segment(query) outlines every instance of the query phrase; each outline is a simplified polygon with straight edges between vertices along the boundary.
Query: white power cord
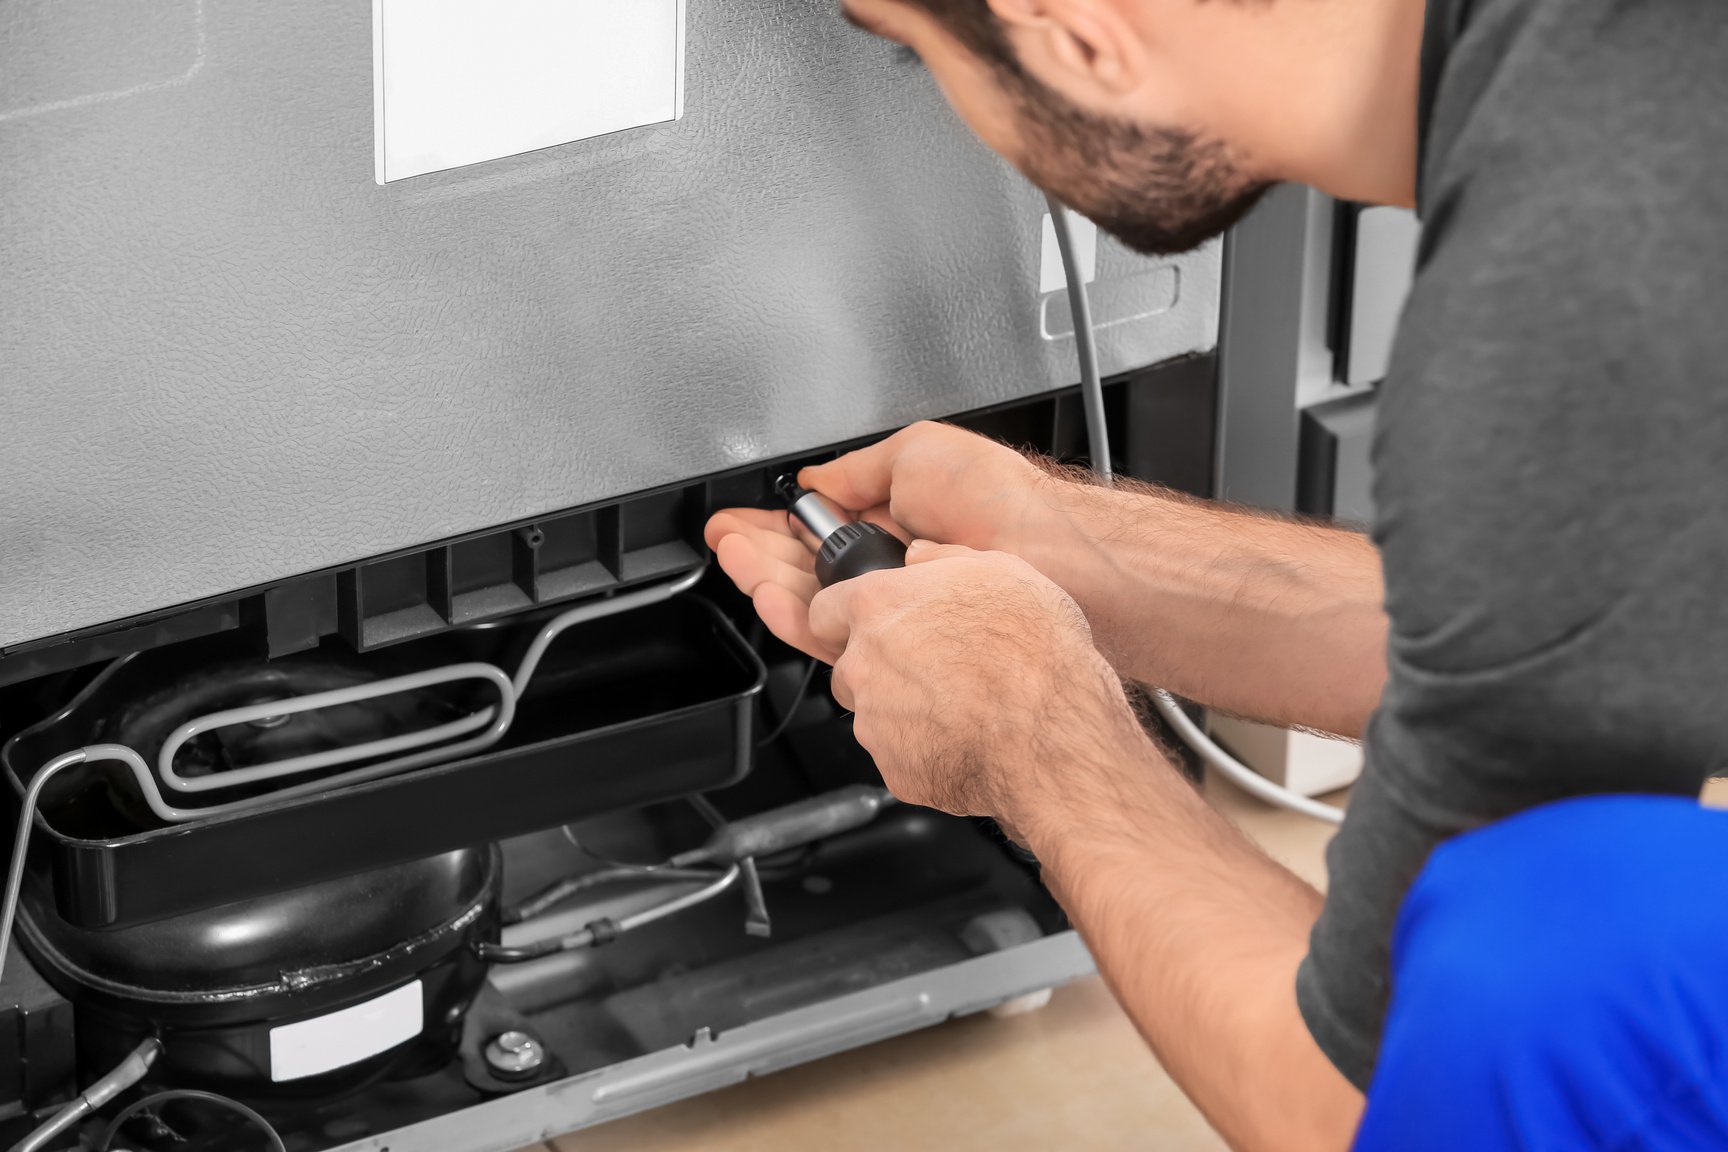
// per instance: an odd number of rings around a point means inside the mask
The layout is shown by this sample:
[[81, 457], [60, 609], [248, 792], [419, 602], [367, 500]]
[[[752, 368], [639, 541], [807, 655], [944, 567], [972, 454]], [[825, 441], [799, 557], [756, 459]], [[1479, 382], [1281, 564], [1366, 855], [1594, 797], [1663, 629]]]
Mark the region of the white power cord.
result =
[[1268, 803], [1326, 823], [1339, 824], [1343, 817], [1343, 809], [1308, 797], [1277, 784], [1256, 772], [1232, 756], [1197, 725], [1167, 691], [1154, 688], [1151, 693], [1154, 708], [1177, 734], [1208, 766], [1242, 790]]
[[[1102, 387], [1091, 315], [1084, 280], [1078, 269], [1071, 224], [1065, 207], [1053, 196], [1045, 194], [1062, 262], [1076, 339], [1089, 449], [1094, 471], [1107, 486], [1113, 482]], [[1341, 823], [1344, 810], [1303, 795], [1266, 779], [1222, 748], [1187, 715], [1175, 699], [1163, 689], [1152, 688], [1153, 707], [1183, 742], [1217, 773], [1242, 790], [1270, 804], [1326, 823]]]

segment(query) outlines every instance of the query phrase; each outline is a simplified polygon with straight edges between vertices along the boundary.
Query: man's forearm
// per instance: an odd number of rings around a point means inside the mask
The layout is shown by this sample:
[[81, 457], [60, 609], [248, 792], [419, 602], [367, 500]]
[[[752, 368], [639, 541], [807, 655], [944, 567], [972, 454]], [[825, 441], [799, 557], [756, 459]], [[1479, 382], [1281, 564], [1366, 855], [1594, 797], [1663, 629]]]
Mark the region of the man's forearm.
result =
[[1234, 1147], [1252, 1152], [1346, 1149], [1361, 1115], [1362, 1097], [1329, 1063], [1306, 1030], [1295, 1001], [1295, 974], [1321, 901], [1313, 889], [1267, 857], [1206, 805], [1138, 731], [1122, 731], [1105, 744], [1092, 737], [1080, 764], [1062, 766], [1061, 785], [1014, 822], [1044, 864], [1045, 878], [1082, 934], [1116, 996], [1169, 1072]]
[[1098, 487], [1053, 480], [1046, 496], [1071, 527], [1068, 534], [1027, 541], [1028, 559], [1074, 596], [1086, 612], [1103, 651], [1125, 677], [1157, 685], [1221, 710], [1289, 726], [1305, 726], [1348, 736], [1359, 735], [1379, 697], [1385, 677], [1386, 624], [1379, 559], [1371, 543], [1359, 534], [1290, 521], [1192, 500], [1140, 486]]

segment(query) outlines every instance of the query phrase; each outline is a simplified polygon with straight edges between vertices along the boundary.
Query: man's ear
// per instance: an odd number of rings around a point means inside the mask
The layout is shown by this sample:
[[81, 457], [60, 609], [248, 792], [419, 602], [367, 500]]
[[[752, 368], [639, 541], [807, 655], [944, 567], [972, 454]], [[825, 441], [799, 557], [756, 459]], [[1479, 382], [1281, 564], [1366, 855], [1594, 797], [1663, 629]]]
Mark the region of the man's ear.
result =
[[1139, 85], [1145, 65], [1145, 48], [1135, 27], [1122, 17], [1115, 0], [988, 0], [991, 10], [1006, 26], [1024, 67], [1036, 77], [1061, 91], [1093, 89], [1106, 98], [1124, 93]]

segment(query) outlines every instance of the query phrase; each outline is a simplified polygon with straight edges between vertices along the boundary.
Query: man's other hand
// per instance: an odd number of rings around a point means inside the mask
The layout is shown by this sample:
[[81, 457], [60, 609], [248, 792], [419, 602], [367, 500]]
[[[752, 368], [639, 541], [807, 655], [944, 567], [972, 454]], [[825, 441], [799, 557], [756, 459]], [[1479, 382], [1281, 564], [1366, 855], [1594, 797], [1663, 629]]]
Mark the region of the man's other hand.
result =
[[[1070, 528], [1058, 496], [1065, 485], [1019, 453], [999, 443], [955, 427], [927, 422], [912, 426], [876, 444], [799, 473], [800, 484], [909, 541], [912, 537], [1024, 555], [1033, 544], [1046, 545]], [[777, 637], [808, 654], [832, 663], [840, 652], [810, 634], [807, 608], [817, 591], [811, 545], [781, 510], [725, 509], [713, 515], [704, 534], [724, 570], [753, 601], [764, 623]]]
[[871, 754], [892, 791], [905, 801], [958, 814], [1000, 816], [1019, 829], [1036, 819], [1045, 790], [1060, 787], [1062, 768], [1083, 753], [1072, 742], [1107, 740], [1135, 725], [1120, 682], [1092, 645], [1087, 621], [1073, 599], [1025, 562], [1005, 554], [918, 541], [909, 550], [907, 568], [870, 573], [819, 592], [809, 609], [810, 632], [824, 649], [838, 654], [833, 679], [836, 700], [856, 713], [855, 736]]

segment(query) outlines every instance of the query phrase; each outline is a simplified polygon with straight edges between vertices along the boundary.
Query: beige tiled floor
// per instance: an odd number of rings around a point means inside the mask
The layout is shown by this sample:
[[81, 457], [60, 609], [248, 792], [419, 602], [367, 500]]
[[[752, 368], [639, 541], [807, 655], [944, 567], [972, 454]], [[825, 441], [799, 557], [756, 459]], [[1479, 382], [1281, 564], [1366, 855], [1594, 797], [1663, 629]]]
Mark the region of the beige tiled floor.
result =
[[[1003, 1152], [1028, 1152], [1077, 1147], [1188, 1152], [1219, 1152], [1224, 1146], [1165, 1075], [1101, 983], [1095, 977], [1059, 991], [1047, 1009], [1011, 1019], [965, 1018], [559, 1139], [529, 1152], [869, 1152], [990, 1148]], [[1215, 782], [1208, 790], [1274, 856], [1317, 883], [1323, 879], [1322, 849], [1331, 831], [1325, 826], [1266, 808]]]

